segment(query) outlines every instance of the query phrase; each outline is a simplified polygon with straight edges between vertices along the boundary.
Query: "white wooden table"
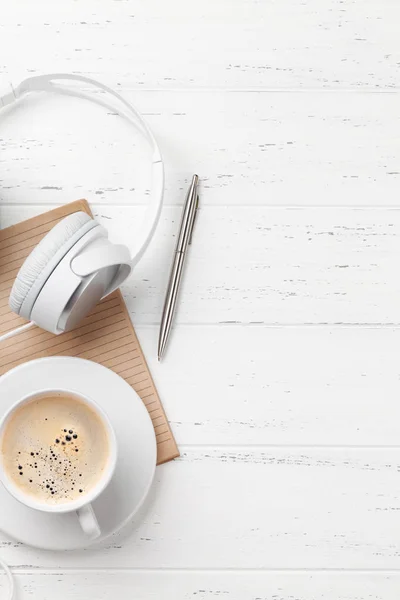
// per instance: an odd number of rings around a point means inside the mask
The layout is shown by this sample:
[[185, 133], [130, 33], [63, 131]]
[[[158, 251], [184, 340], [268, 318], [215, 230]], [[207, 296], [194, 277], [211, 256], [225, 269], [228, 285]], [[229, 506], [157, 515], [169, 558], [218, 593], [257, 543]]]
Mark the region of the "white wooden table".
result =
[[[121, 598], [159, 599], [306, 600], [398, 600], [400, 589], [400, 202], [399, 3], [394, 0], [134, 0], [36, 1], [4, 2], [0, 12], [0, 72], [16, 81], [27, 74], [60, 71], [88, 74], [116, 87], [140, 108], [159, 139], [167, 165], [165, 206], [155, 241], [123, 291], [182, 453], [181, 459], [158, 468], [153, 498], [144, 519], [123, 538], [101, 550], [67, 554], [41, 553], [0, 537], [0, 553], [17, 571], [19, 598], [93, 600]], [[18, 118], [0, 122], [0, 183], [2, 227], [57, 205], [86, 196], [98, 217], [116, 238], [130, 233], [142, 212], [143, 197], [129, 131], [117, 118], [72, 102], [63, 114], [54, 99], [46, 98], [17, 113]], [[160, 312], [184, 191], [193, 171], [202, 179], [200, 214], [190, 254], [174, 336], [165, 362], [158, 366], [155, 358]]]

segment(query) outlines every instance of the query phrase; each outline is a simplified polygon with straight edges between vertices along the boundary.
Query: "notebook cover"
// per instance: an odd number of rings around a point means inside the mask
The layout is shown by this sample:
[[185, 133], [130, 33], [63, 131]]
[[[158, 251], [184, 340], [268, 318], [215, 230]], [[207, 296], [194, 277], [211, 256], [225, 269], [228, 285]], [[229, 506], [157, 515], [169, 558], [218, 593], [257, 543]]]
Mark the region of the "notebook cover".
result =
[[[78, 329], [56, 336], [36, 327], [0, 343], [0, 375], [23, 362], [37, 358], [51, 356], [74, 356], [95, 361], [111, 369], [125, 379], [138, 394], [146, 406], [154, 426], [157, 442], [157, 464], [161, 464], [179, 456], [179, 452], [145, 359], [132, 324], [124, 301], [120, 292], [116, 291], [99, 303]], [[88, 203], [83, 199], [45, 213], [0, 231], [0, 335], [26, 322], [9, 310], [8, 303], [9, 294], [14, 280], [23, 262], [30, 252], [53, 226], [69, 214], [79, 211], [91, 212]]]

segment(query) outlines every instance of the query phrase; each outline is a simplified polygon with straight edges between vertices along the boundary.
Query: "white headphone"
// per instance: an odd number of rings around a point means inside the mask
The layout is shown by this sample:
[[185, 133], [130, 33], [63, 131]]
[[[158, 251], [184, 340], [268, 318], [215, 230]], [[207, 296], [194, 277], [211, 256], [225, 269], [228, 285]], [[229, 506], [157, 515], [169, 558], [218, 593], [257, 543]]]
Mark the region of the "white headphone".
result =
[[[104, 228], [84, 212], [77, 212], [66, 217], [49, 232], [27, 258], [21, 268], [14, 283], [9, 300], [10, 307], [14, 312], [44, 329], [56, 334], [73, 329], [90, 312], [97, 302], [119, 287], [130, 274], [133, 268], [143, 255], [154, 233], [161, 212], [164, 183], [164, 168], [159, 148], [152, 132], [136, 110], [117, 93], [99, 82], [79, 75], [61, 74], [51, 74], [27, 79], [16, 87], [11, 87], [0, 99], [0, 108], [11, 104], [20, 98], [32, 92], [56, 92], [90, 100], [116, 112], [136, 126], [150, 145], [152, 152], [152, 183], [149, 204], [139, 237], [131, 251], [125, 246], [111, 243]], [[118, 100], [118, 107], [72, 86], [57, 84], [56, 81], [76, 81], [93, 86]], [[0, 341], [25, 329], [27, 325], [3, 336]]]

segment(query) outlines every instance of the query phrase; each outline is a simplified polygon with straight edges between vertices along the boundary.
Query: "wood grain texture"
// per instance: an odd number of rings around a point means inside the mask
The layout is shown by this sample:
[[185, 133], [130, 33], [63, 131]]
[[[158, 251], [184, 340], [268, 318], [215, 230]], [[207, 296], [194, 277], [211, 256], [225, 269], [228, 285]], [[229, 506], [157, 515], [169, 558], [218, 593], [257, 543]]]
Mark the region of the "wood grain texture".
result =
[[[205, 207], [200, 210], [194, 234], [195, 241], [188, 255], [187, 267], [181, 291], [181, 300], [176, 323], [298, 324], [353, 323], [368, 324], [400, 324], [400, 281], [397, 271], [397, 257], [400, 252], [400, 211], [392, 209], [272, 209], [261, 207]], [[135, 324], [159, 323], [181, 211], [181, 207], [165, 207], [159, 227], [150, 248], [122, 289], [129, 310]], [[129, 243], [142, 216], [142, 207], [101, 207], [91, 206], [97, 219], [108, 228], [112, 239]], [[5, 224], [38, 211], [40, 207], [19, 209], [7, 206], [2, 209], [2, 220]]]
[[[340, 2], [336, 0], [314, 0], [300, 3], [295, 0], [234, 0], [205, 1], [195, 7], [184, 0], [172, 0], [166, 4], [158, 0], [146, 1], [87, 0], [83, 3], [65, 0], [60, 11], [52, 0], [40, 0], [33, 5], [29, 0], [23, 0], [3, 10], [0, 51], [4, 57], [2, 71], [6, 73], [72, 71], [93, 75], [107, 80], [115, 86], [162, 89], [171, 88], [299, 88], [310, 87], [322, 89], [392, 89], [398, 87], [398, 34], [399, 4], [393, 0]], [[23, 47], [29, 47], [29, 53], [20, 52]]]
[[397, 529], [394, 525], [400, 508], [399, 476], [400, 449], [293, 449], [231, 448], [182, 448], [182, 458], [157, 469], [153, 494], [143, 518], [126, 537], [114, 538], [103, 550], [69, 553], [46, 553], [6, 543], [0, 543], [0, 554], [12, 564], [59, 568], [117, 568], [244, 569], [400, 569], [400, 543]]
[[400, 367], [398, 357], [400, 342], [400, 328], [327, 327], [193, 326], [176, 326], [167, 356], [161, 364], [157, 363], [153, 350], [158, 333], [157, 327], [138, 327], [137, 332], [155, 378], [179, 444], [198, 444], [219, 445], [230, 444], [368, 446], [398, 446], [400, 442]]
[[248, 572], [227, 571], [223, 572], [184, 572], [175, 570], [171, 572], [137, 571], [132, 572], [118, 571], [51, 572], [29, 573], [18, 574], [17, 579], [18, 597], [22, 600], [37, 597], [47, 600], [54, 598], [60, 599], [85, 600], [90, 596], [99, 600], [108, 600], [114, 597], [124, 597], [128, 593], [142, 600], [156, 600], [160, 598], [164, 600], [215, 600], [221, 598], [229, 600], [309, 600], [397, 600], [400, 583], [400, 576], [396, 573], [352, 573], [310, 572], [306, 573]]
[[[362, 206], [399, 205], [398, 193], [400, 177], [397, 152], [400, 133], [399, 95], [395, 93], [335, 93], [297, 92], [289, 93], [157, 92], [127, 91], [124, 95], [140, 109], [157, 135], [166, 164], [165, 204], [181, 205], [191, 172], [199, 172], [202, 188], [201, 205]], [[12, 203], [62, 204], [80, 197], [88, 198], [93, 203], [133, 205], [146, 203], [149, 182], [146, 146], [132, 129], [117, 116], [81, 101], [49, 96], [42, 96], [20, 105], [1, 122], [0, 139], [0, 192], [3, 200]]]

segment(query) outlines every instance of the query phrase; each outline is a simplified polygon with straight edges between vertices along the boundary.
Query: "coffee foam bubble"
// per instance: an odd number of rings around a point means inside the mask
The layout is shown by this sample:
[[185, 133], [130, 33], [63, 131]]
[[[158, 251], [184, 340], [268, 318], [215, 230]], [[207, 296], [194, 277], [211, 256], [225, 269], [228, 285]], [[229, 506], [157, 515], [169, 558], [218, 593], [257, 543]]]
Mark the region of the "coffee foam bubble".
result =
[[59, 392], [53, 392], [36, 397], [18, 407], [7, 422], [1, 441], [0, 449], [4, 469], [8, 477], [23, 493], [31, 496], [38, 502], [54, 505], [70, 502], [89, 492], [101, 478], [107, 465], [109, 453], [109, 441], [107, 431], [101, 418], [90, 406], [76, 396]]

